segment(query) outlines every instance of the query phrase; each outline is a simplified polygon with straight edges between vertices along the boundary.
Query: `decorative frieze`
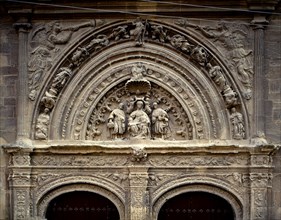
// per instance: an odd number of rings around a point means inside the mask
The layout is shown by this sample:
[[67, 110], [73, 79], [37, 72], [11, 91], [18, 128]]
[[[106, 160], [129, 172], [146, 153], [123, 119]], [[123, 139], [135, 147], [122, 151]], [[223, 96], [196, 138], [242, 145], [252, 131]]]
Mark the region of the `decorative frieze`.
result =
[[153, 166], [165, 166], [169, 167], [178, 166], [242, 166], [249, 165], [250, 162], [248, 157], [244, 156], [233, 156], [235, 157], [227, 156], [207, 156], [203, 155], [199, 156], [184, 156], [180, 155], [168, 156], [169, 155], [165, 156], [158, 155], [157, 157], [150, 157], [148, 161]]

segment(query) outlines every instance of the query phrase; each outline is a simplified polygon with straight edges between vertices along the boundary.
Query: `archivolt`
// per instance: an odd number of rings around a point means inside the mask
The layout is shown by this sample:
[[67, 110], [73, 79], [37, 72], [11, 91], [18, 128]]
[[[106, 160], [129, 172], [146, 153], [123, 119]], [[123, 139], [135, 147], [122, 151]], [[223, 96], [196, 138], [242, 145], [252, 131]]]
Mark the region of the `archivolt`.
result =
[[[216, 138], [227, 139], [231, 139], [231, 126], [228, 117], [228, 110], [222, 96], [210, 78], [205, 67], [198, 64], [176, 48], [170, 45], [153, 40], [147, 40], [142, 47], [137, 47], [132, 39], [125, 39], [123, 40], [110, 42], [107, 46], [96, 51], [87, 58], [79, 67], [74, 70], [74, 74], [69, 80], [67, 85], [62, 89], [52, 110], [49, 133], [49, 139], [84, 139], [88, 120], [96, 104], [101, 100], [105, 93], [121, 82], [128, 80], [130, 76], [128, 72], [121, 71], [137, 62], [142, 62], [153, 73], [147, 77], [150, 81], [155, 83], [169, 92], [179, 101], [185, 110], [191, 121], [193, 128], [197, 129], [194, 133], [194, 138], [200, 138], [199, 129], [204, 128], [203, 139], [212, 139]], [[241, 110], [245, 120], [245, 128], [249, 127], [245, 105], [234, 78], [223, 62], [222, 55], [206, 40], [205, 42], [193, 33], [188, 33], [178, 28], [164, 24], [160, 24], [173, 34], [180, 34], [196, 45], [204, 45], [204, 47], [212, 58], [212, 62], [221, 67], [228, 82], [238, 95]], [[56, 63], [50, 72], [50, 76], [39, 96], [34, 114], [34, 121], [36, 121], [40, 108], [40, 102], [52, 80], [60, 67], [68, 65], [72, 54], [80, 47], [87, 44], [99, 34], [104, 34], [108, 33], [116, 26], [129, 24], [125, 22], [116, 23], [105, 26], [97, 30], [80, 40], [80, 44], [72, 45], [65, 53], [65, 58]], [[151, 22], [156, 25], [160, 23]]]
[[101, 195], [113, 202], [113, 203], [117, 208], [122, 219], [126, 219], [125, 216], [125, 205], [124, 207], [125, 196], [118, 193], [116, 191], [112, 192], [112, 185], [109, 189], [107, 185], [106, 187], [99, 183], [99, 180], [95, 181], [91, 178], [80, 176], [75, 176], [75, 181], [73, 181], [73, 177], [71, 178], [65, 178], [61, 179], [57, 182], [52, 182], [52, 185], [48, 184], [49, 187], [43, 192], [39, 193], [37, 196], [38, 198], [36, 202], [36, 207], [37, 215], [43, 218], [45, 216], [48, 205], [51, 201], [51, 200], [60, 195], [65, 193], [74, 191], [76, 190], [93, 192]]
[[192, 192], [206, 192], [214, 194], [221, 197], [227, 201], [232, 207], [234, 211], [235, 215], [235, 219], [247, 219], [246, 210], [243, 210], [244, 205], [243, 204], [241, 198], [237, 197], [234, 192], [229, 192], [229, 190], [225, 189], [218, 184], [212, 181], [212, 179], [205, 178], [204, 180], [196, 180], [182, 179], [177, 181], [173, 181], [168, 185], [171, 187], [166, 188], [166, 185], [163, 185], [159, 190], [156, 196], [153, 192], [152, 205], [152, 220], [156, 220], [159, 212], [164, 203], [168, 200], [174, 197], [183, 193]]

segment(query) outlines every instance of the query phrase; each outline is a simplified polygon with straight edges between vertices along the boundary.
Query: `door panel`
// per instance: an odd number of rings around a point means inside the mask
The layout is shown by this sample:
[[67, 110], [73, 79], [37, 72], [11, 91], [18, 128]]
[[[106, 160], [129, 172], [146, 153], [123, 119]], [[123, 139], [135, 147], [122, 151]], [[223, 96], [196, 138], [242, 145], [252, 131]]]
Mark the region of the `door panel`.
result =
[[47, 220], [65, 220], [63, 219], [72, 220], [119, 220], [119, 214], [117, 209], [113, 203], [109, 200], [101, 195], [89, 192], [81, 191], [73, 191], [75, 192], [66, 193], [61, 195], [57, 197], [51, 201], [48, 207], [46, 216]]
[[158, 216], [158, 220], [234, 220], [234, 214], [231, 205], [227, 201], [220, 197], [213, 194], [202, 192], [188, 192], [190, 193], [185, 193], [174, 197], [168, 200], [161, 208]]

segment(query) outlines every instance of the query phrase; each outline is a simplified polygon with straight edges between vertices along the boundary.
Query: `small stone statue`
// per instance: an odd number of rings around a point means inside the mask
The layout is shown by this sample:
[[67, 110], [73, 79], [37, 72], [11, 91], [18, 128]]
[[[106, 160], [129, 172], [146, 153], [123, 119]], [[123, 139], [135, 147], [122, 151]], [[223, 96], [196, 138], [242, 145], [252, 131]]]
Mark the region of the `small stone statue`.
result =
[[108, 38], [110, 39], [114, 38], [113, 39], [117, 41], [118, 40], [122, 38], [128, 39], [130, 37], [127, 30], [128, 26], [126, 25], [122, 25], [124, 26], [119, 26], [116, 28], [114, 28], [112, 32]]
[[237, 102], [237, 93], [228, 85], [227, 84], [224, 88], [224, 90], [222, 92], [226, 105], [227, 108], [229, 108], [237, 104], [238, 100]]
[[226, 80], [222, 72], [221, 67], [217, 66], [213, 66], [209, 63], [208, 62], [207, 67], [209, 70], [209, 74], [210, 76], [218, 87], [220, 92], [223, 91], [226, 85]]
[[146, 23], [143, 22], [141, 18], [138, 17], [132, 24], [136, 27], [132, 30], [130, 30], [130, 35], [135, 37], [136, 46], [140, 46], [143, 45], [145, 32], [146, 32]]
[[88, 55], [89, 57], [89, 53], [86, 48], [82, 47], [78, 47], [76, 51], [73, 54], [71, 60], [73, 65], [74, 64], [76, 66], [80, 66], [80, 64], [83, 63], [81, 62], [85, 60]]
[[169, 116], [166, 111], [161, 108], [159, 108], [157, 103], [155, 101], [153, 104], [154, 111], [153, 109], [152, 115], [152, 119], [153, 131], [157, 138], [166, 139], [167, 137], [169, 126]]
[[207, 63], [209, 56], [209, 55], [204, 47], [200, 46], [196, 46], [191, 52], [191, 57], [196, 61], [200, 64], [199, 65], [203, 66]]
[[144, 110], [145, 106], [145, 102], [141, 100], [137, 100], [139, 101], [136, 101], [136, 107], [137, 109], [130, 114], [128, 121], [128, 131], [129, 131], [131, 136], [135, 138], [143, 139], [151, 137], [150, 136], [150, 120], [148, 116]]
[[54, 79], [52, 83], [51, 88], [57, 91], [58, 90], [62, 88], [65, 84], [70, 76], [72, 75], [72, 71], [68, 68], [64, 67], [62, 67], [57, 74]]
[[47, 139], [48, 135], [48, 129], [50, 117], [49, 114], [49, 109], [47, 108], [45, 108], [43, 113], [39, 114], [37, 121], [36, 127], [35, 138], [36, 139], [43, 140]]
[[230, 119], [233, 127], [232, 130], [233, 138], [239, 140], [244, 139], [245, 135], [244, 121], [243, 116], [241, 113], [237, 112], [236, 108], [233, 107], [231, 110], [231, 112]]
[[102, 35], [99, 35], [92, 40], [91, 41], [86, 47], [87, 52], [88, 51], [92, 49], [97, 50], [103, 47], [108, 45], [109, 43], [108, 37], [106, 35], [100, 34]]
[[171, 45], [178, 49], [182, 50], [184, 52], [190, 52], [192, 45], [184, 38], [186, 37], [176, 34], [178, 35], [171, 36], [173, 37], [168, 37], [168, 38], [170, 41]]
[[114, 109], [110, 114], [108, 118], [108, 121], [107, 126], [111, 131], [112, 137], [116, 139], [121, 138], [122, 136], [125, 132], [125, 119], [124, 104], [122, 103], [120, 103], [118, 109]]
[[153, 25], [152, 27], [151, 25], [152, 33], [152, 39], [157, 39], [161, 42], [163, 43], [165, 42], [167, 38], [167, 34], [165, 30], [164, 32], [163, 26], [159, 25]]
[[131, 70], [132, 74], [132, 76], [131, 80], [143, 80], [144, 78], [144, 74], [146, 74], [146, 69], [144, 65], [141, 64], [143, 63], [137, 63], [137, 65], [134, 65]]

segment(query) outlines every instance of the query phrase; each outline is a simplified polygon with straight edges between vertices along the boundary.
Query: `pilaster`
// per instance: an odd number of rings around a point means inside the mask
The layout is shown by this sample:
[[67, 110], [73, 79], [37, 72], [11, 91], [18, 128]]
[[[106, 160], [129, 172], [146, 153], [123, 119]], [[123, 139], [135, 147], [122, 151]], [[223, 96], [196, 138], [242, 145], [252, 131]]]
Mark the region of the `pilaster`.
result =
[[129, 167], [130, 173], [129, 177], [130, 183], [130, 220], [147, 220], [148, 218], [148, 193], [147, 189], [148, 179], [148, 169], [143, 167], [131, 167], [130, 169]]
[[264, 101], [265, 99], [264, 95], [265, 91], [264, 84], [265, 86], [265, 82], [264, 59], [264, 33], [265, 25], [269, 23], [268, 22], [265, 18], [264, 16], [255, 16], [252, 22], [252, 26], [254, 31], [254, 74], [255, 72], [254, 81], [255, 92], [254, 107], [255, 111], [254, 116], [254, 120], [253, 120], [255, 123], [253, 133], [255, 135], [259, 135], [265, 133], [265, 105]]
[[27, 93], [28, 83], [28, 72], [27, 68], [28, 58], [28, 35], [29, 31], [32, 27], [31, 23], [29, 22], [27, 17], [32, 11], [27, 10], [18, 13], [24, 15], [13, 25], [18, 32], [18, 40], [19, 44], [18, 51], [19, 56], [18, 61], [18, 74], [17, 105], [17, 143], [20, 145], [28, 145], [30, 127], [28, 121], [29, 121], [30, 113], [28, 106], [28, 97]]

